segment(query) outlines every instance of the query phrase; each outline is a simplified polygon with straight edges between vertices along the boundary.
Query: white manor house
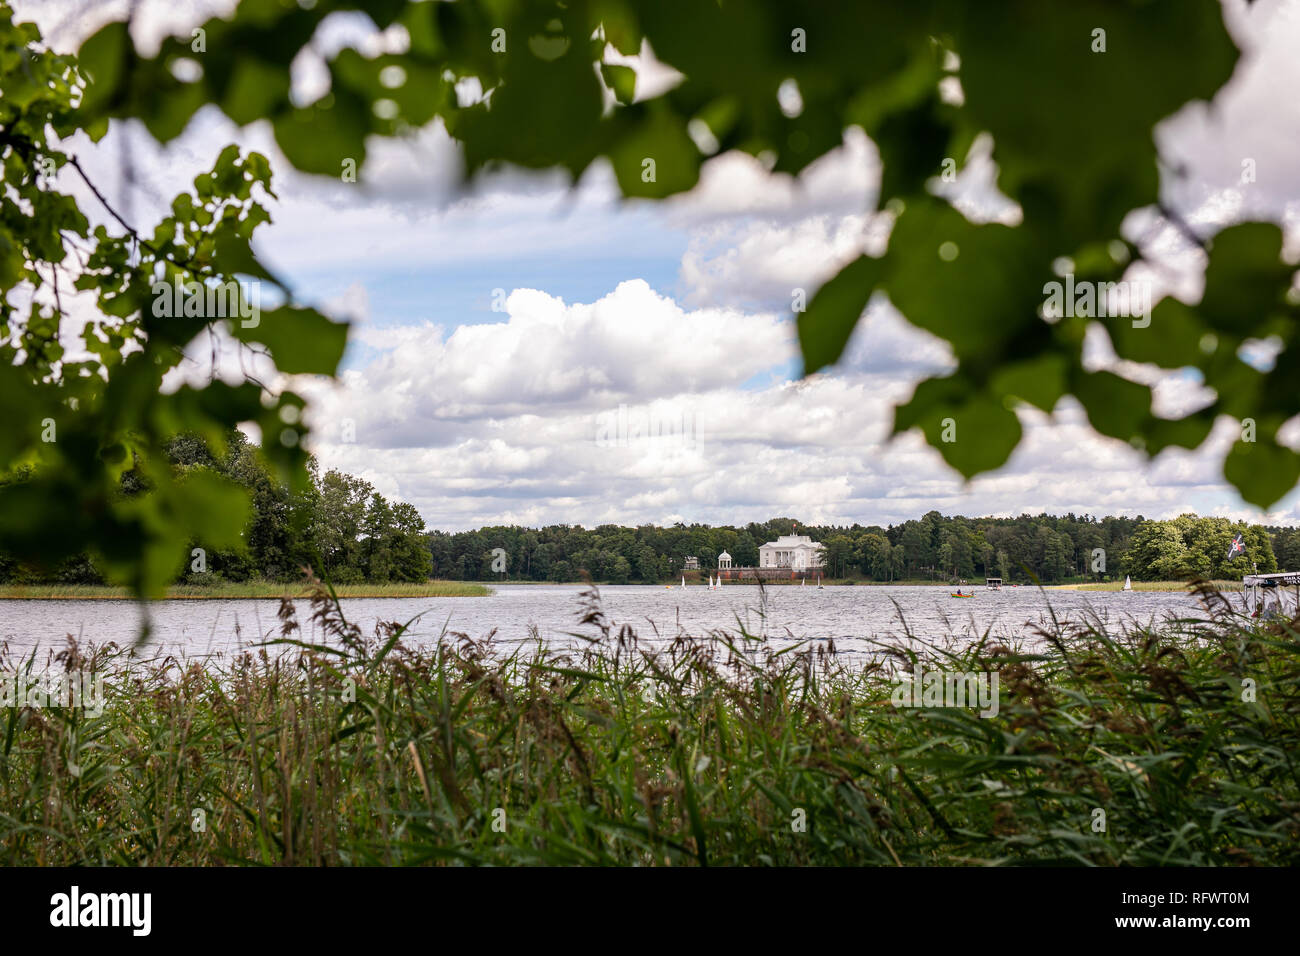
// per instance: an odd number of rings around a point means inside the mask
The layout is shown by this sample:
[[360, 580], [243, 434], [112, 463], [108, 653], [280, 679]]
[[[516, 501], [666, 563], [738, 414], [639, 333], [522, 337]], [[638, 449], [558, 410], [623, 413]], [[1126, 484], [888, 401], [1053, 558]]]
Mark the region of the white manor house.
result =
[[824, 565], [824, 555], [823, 546], [806, 535], [781, 535], [775, 541], [762, 544], [759, 549], [759, 568], [786, 568], [796, 571], [805, 571], [821, 569]]
[[763, 544], [759, 549], [759, 564], [757, 568], [735, 566], [731, 554], [725, 551], [717, 556], [718, 581], [751, 578], [773, 580], [786, 580], [822, 570], [825, 564], [823, 546], [806, 535], [780, 535], [776, 541]]

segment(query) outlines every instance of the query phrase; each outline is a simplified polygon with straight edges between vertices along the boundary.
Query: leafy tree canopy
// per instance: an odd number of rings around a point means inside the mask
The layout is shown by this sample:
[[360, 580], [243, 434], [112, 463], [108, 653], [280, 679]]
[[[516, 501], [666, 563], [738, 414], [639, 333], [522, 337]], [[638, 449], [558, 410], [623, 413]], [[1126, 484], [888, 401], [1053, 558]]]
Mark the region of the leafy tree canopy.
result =
[[[1019, 402], [1050, 410], [1067, 394], [1080, 400], [1094, 429], [1154, 453], [1171, 446], [1198, 448], [1220, 414], [1248, 423], [1224, 460], [1224, 474], [1248, 501], [1267, 507], [1300, 479], [1300, 456], [1277, 441], [1278, 428], [1296, 412], [1297, 303], [1278, 225], [1238, 222], [1211, 237], [1196, 236], [1159, 202], [1160, 168], [1152, 127], [1191, 101], [1211, 99], [1230, 77], [1238, 57], [1216, 0], [1008, 0], [994, 5], [945, 0], [788, 3], [784, 0], [463, 0], [459, 2], [242, 0], [233, 12], [146, 53], [134, 49], [127, 23], [110, 23], [84, 42], [77, 61], [45, 52], [34, 29], [0, 17], [0, 122], [5, 188], [0, 224], [0, 291], [27, 290], [28, 306], [5, 305], [6, 356], [0, 386], [17, 424], [2, 439], [7, 460], [35, 465], [34, 478], [5, 489], [3, 532], [11, 546], [51, 561], [90, 543], [144, 592], [156, 591], [181, 559], [182, 542], [197, 534], [219, 540], [238, 527], [239, 503], [223, 483], [154, 477], [158, 493], [138, 501], [119, 500], [117, 473], [137, 459], [152, 460], [164, 435], [187, 429], [215, 437], [237, 420], [262, 424], [265, 450], [287, 473], [302, 475], [301, 428], [277, 442], [300, 399], [285, 393], [270, 403], [254, 382], [158, 392], [182, 345], [216, 324], [209, 314], [159, 322], [145, 306], [154, 281], [182, 276], [214, 283], [241, 275], [276, 283], [250, 250], [251, 233], [268, 218], [255, 197], [271, 187], [266, 159], [229, 148], [150, 234], [114, 218], [123, 231], [93, 230], [71, 197], [51, 191], [45, 159], [80, 170], [59, 145], [78, 129], [100, 137], [110, 117], [138, 117], [160, 142], [179, 136], [197, 109], [212, 103], [239, 125], [267, 119], [286, 158], [300, 170], [334, 177], [364, 163], [368, 136], [396, 136], [439, 119], [464, 146], [469, 176], [499, 161], [579, 175], [599, 157], [607, 157], [626, 196], [656, 199], [691, 188], [710, 153], [737, 149], [761, 157], [777, 172], [794, 174], [841, 143], [846, 127], [863, 128], [878, 148], [884, 171], [874, 210], [893, 224], [886, 253], [852, 261], [796, 315], [807, 373], [837, 361], [869, 300], [886, 296], [910, 322], [949, 341], [959, 364], [952, 374], [924, 381], [895, 413], [895, 432], [917, 428], [965, 476], [1000, 467], [1020, 441]], [[1142, 325], [1129, 317], [1050, 312], [1044, 295], [1065, 264], [1079, 282], [1115, 283], [1145, 251], [1119, 234], [1122, 221], [1135, 209], [1156, 209], [1206, 250], [1206, 293], [1194, 307], [1163, 298]], [[252, 328], [229, 322], [233, 335], [270, 355], [282, 372], [333, 372], [346, 330], [290, 299]], [[347, 46], [328, 59], [330, 89], [311, 104], [290, 97], [290, 65], [327, 17], [356, 10], [405, 37], [400, 52], [371, 55]], [[1196, 370], [1214, 400], [1178, 420], [1153, 414], [1150, 387], [1082, 364], [1084, 331], [1101, 324], [1121, 359]], [[961, 168], [979, 134], [991, 136], [1000, 190], [1020, 207], [1017, 224], [973, 222], [927, 186], [945, 167]], [[85, 332], [92, 360], [65, 361], [56, 335], [61, 311], [53, 276], [71, 270], [78, 287], [97, 291], [104, 316]], [[640, 53], [645, 43], [684, 79], [660, 96], [638, 97], [635, 74], [608, 53]], [[1237, 357], [1243, 341], [1271, 336], [1283, 346], [1272, 370], [1257, 369]], [[463, 104], [455, 86], [475, 78], [486, 96]], [[776, 92], [790, 82], [798, 89], [799, 109], [782, 109]], [[50, 418], [58, 425], [58, 442], [42, 442], [39, 425]], [[960, 540], [946, 556], [966, 560]]]

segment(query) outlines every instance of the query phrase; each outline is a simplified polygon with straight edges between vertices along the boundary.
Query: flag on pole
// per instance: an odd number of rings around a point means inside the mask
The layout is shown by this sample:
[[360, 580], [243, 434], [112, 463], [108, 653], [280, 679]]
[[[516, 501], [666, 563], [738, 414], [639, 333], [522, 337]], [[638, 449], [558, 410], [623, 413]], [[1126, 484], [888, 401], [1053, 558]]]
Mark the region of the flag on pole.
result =
[[1231, 560], [1236, 556], [1244, 553], [1244, 542], [1242, 533], [1238, 533], [1231, 544], [1227, 556], [1227, 560]]

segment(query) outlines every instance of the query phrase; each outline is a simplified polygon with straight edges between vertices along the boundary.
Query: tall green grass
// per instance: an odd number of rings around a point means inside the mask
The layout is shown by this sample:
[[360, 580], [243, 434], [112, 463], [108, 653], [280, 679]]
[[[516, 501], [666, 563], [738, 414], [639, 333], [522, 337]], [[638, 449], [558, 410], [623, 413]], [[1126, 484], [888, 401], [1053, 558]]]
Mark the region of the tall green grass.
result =
[[[448, 633], [433, 647], [408, 646], [397, 624], [366, 636], [344, 619], [336, 599], [318, 588], [311, 613], [333, 646], [305, 646], [291, 604], [281, 608], [283, 643], [205, 662], [141, 661], [113, 646], [7, 661], [8, 667], [91, 669], [105, 676], [110, 707], [100, 716], [57, 710], [0, 710], [0, 860], [7, 864], [296, 865], [413, 864], [823, 865], [1216, 865], [1296, 863], [1300, 816], [1298, 624], [1250, 625], [1210, 589], [1201, 590], [1210, 620], [1109, 633], [1099, 621], [1054, 626], [1023, 650], [986, 638], [966, 645], [927, 645], [908, 633], [850, 660], [825, 641], [782, 650], [749, 635], [681, 635], [651, 642], [606, 620], [594, 588], [584, 596], [575, 648], [506, 648]], [[897, 709], [890, 702], [895, 669], [911, 671], [918, 661], [930, 669], [1000, 672], [1000, 711], [986, 720], [971, 709]], [[1242, 700], [1245, 681], [1254, 681], [1255, 702]]]
[[[1174, 592], [1186, 590], [1186, 582], [1174, 581], [1133, 581], [1130, 588], [1134, 591], [1151, 591]], [[1065, 589], [1087, 591], [1123, 591], [1123, 581], [1111, 581], [1099, 583], [1085, 583], [1051, 586], [1048, 589]], [[1235, 580], [1215, 580], [1210, 583], [1220, 592], [1240, 592], [1244, 590], [1241, 579]]]

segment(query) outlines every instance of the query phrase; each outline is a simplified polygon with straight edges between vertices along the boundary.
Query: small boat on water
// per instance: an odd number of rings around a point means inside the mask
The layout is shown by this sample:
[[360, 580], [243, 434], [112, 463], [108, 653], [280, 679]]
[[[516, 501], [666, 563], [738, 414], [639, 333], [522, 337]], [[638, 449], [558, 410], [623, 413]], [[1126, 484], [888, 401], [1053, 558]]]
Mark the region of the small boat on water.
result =
[[820, 575], [818, 575], [818, 579], [817, 588], [819, 589], [823, 589], [823, 586], [821, 582]]
[[683, 589], [687, 586], [686, 585], [685, 577], [683, 575], [681, 582], [681, 586]]
[[1131, 579], [1127, 574], [1126, 577], [1125, 582], [1122, 588], [1123, 591], [1132, 591]]
[[986, 579], [986, 586], [987, 590], [996, 591], [1000, 591], [1002, 587], [1002, 578], [990, 577]]
[[976, 595], [973, 593], [965, 593], [957, 592], [955, 593], [950, 593], [950, 597], [955, 598], [962, 598], [973, 599]]

